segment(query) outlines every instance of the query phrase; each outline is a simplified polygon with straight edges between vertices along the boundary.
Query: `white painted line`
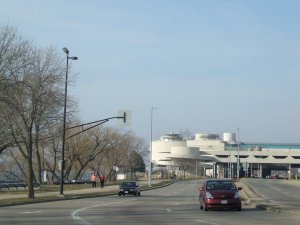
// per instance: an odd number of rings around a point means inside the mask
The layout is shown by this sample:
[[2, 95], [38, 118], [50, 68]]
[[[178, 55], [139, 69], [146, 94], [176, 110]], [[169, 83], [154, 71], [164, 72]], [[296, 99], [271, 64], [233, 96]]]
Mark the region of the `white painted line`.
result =
[[32, 214], [41, 213], [43, 211], [30, 211], [32, 212], [28, 211], [26, 212], [19, 212], [22, 214]]
[[210, 221], [200, 220], [195, 220], [195, 222], [197, 222], [207, 224], [215, 225], [219, 225], [220, 224], [209, 222]]
[[[92, 206], [91, 206], [83, 208], [78, 209], [72, 212], [71, 215], [72, 219], [80, 224], [89, 225], [91, 224], [81, 218], [79, 215], [77, 215], [80, 211], [84, 211], [84, 210], [100, 206], [102, 205], [94, 205]], [[104, 203], [103, 205], [105, 205]]]
[[89, 209], [98, 207], [102, 206], [106, 206], [116, 204], [117, 204], [124, 202], [135, 201], [138, 199], [131, 199], [133, 200], [121, 201], [113, 202], [109, 203], [105, 203], [97, 205], [87, 206], [89, 207], [80, 208], [76, 210], [71, 213], [71, 218], [76, 222], [83, 225], [91, 225], [90, 223], [81, 218], [78, 214], [79, 212]]
[[171, 209], [167, 208], [166, 207], [166, 211], [169, 213], [173, 212], [172, 211]]

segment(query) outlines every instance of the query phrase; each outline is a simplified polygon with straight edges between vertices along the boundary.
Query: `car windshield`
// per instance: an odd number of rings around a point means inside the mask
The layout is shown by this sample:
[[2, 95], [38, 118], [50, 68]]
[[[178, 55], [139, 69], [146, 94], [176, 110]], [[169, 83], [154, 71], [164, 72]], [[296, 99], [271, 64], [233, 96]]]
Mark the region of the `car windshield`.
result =
[[209, 181], [208, 183], [207, 181], [206, 188], [208, 190], [235, 190], [236, 188], [236, 187], [233, 182], [229, 181]]

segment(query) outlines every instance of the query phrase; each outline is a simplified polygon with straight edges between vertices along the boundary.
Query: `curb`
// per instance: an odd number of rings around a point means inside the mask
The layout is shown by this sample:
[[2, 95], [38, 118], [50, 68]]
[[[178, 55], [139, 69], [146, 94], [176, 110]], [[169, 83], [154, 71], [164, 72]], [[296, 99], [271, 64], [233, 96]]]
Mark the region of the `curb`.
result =
[[287, 206], [275, 204], [273, 203], [268, 199], [266, 199], [260, 196], [254, 189], [243, 182], [241, 182], [243, 185], [243, 201], [245, 204], [246, 205], [251, 205], [258, 209], [263, 210], [265, 210], [267, 212], [271, 212], [279, 214], [280, 213], [284, 213], [300, 215], [300, 212], [292, 209], [292, 208]]

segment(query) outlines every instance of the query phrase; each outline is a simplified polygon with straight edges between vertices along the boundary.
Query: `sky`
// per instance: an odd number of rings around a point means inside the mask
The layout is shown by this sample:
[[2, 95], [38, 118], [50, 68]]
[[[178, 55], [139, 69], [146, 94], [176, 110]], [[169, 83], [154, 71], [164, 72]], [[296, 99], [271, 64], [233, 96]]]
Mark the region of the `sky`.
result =
[[[131, 124], [128, 128], [149, 143], [151, 136], [151, 111], [154, 106], [152, 121], [152, 139], [156, 139], [169, 132], [208, 133], [220, 134], [221, 139], [224, 132], [239, 132], [240, 141], [247, 142], [300, 143], [300, 4], [299, 0], [105, 0], [0, 0], [0, 25], [11, 25], [17, 27], [23, 37], [34, 40], [34, 44], [39, 47], [53, 47], [64, 56], [63, 47], [68, 47], [71, 56], [77, 56], [79, 61], [73, 61], [71, 73], [76, 75], [75, 81], [68, 89], [70, 95], [77, 100], [79, 105], [78, 114], [83, 123], [116, 116], [119, 110], [131, 110]], [[117, 121], [110, 121], [108, 125], [118, 127]]]

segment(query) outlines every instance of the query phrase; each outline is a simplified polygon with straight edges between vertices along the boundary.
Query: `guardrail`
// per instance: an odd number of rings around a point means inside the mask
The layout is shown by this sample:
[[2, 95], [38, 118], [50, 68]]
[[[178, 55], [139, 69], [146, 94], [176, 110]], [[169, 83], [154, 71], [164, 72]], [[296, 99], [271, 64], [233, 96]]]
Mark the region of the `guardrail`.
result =
[[[5, 191], [3, 190], [10, 191], [11, 189], [18, 190], [20, 188], [24, 188], [22, 189], [27, 190], [28, 185], [26, 183], [18, 181], [6, 180], [2, 180], [4, 181], [0, 181], [0, 191]], [[38, 183], [34, 183], [34, 188], [40, 188], [40, 184]]]

